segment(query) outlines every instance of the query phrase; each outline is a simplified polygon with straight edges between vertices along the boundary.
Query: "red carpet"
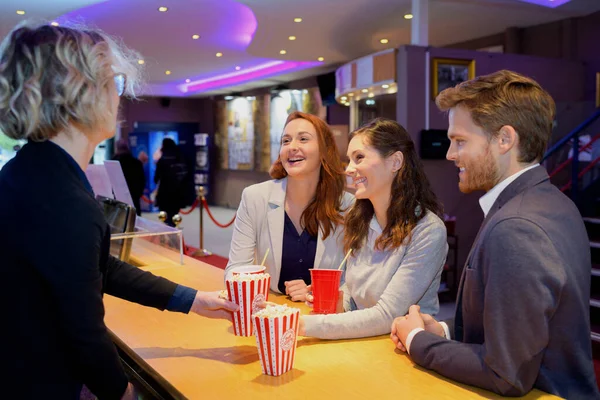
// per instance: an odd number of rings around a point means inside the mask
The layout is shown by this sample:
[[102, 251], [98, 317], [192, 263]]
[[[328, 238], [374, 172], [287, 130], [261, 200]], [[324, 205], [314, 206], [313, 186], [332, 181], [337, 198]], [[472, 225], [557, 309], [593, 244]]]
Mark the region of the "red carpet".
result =
[[225, 269], [228, 261], [228, 258], [223, 257], [215, 254], [205, 257], [193, 256], [191, 255], [198, 249], [191, 246], [186, 246], [187, 248], [186, 254], [191, 257], [203, 262], [210, 264], [221, 269]]

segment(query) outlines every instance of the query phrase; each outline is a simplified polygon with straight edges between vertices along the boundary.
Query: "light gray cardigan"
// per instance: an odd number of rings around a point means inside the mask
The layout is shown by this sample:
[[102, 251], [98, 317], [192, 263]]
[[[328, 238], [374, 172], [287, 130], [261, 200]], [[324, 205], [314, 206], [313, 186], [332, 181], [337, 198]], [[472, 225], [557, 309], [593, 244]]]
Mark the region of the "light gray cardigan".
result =
[[344, 307], [347, 312], [329, 315], [303, 315], [306, 335], [326, 339], [355, 338], [388, 334], [391, 330], [391, 324], [396, 317], [405, 315], [412, 304], [420, 304], [421, 312], [434, 315], [439, 311], [438, 292], [442, 270], [445, 262], [448, 249], [445, 225], [441, 219], [428, 211], [426, 215], [413, 230], [412, 239], [407, 246], [402, 246], [391, 251], [382, 251], [374, 250], [375, 241], [382, 231], [374, 216], [371, 222], [367, 241], [355, 257], [349, 258], [346, 269], [344, 289]]

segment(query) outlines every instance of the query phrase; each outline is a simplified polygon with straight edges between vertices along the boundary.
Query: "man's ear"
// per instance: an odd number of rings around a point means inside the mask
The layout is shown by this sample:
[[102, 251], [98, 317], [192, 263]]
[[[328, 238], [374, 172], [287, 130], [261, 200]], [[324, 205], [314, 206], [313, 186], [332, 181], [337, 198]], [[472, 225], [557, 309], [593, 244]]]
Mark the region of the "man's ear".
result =
[[497, 138], [500, 154], [505, 154], [512, 149], [518, 149], [519, 137], [516, 131], [511, 125], [505, 125], [500, 128]]

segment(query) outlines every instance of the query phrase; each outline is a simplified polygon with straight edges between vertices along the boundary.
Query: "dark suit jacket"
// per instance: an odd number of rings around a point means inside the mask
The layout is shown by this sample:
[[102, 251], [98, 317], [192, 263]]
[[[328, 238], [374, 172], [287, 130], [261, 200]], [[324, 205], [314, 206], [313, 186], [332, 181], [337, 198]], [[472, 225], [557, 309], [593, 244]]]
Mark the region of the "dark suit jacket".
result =
[[459, 290], [453, 340], [447, 340], [427, 332], [417, 333], [411, 344], [411, 356], [416, 363], [457, 381], [484, 388], [503, 395], [520, 396], [534, 388], [570, 399], [599, 397], [592, 363], [589, 316], [590, 272], [591, 267], [589, 241], [580, 214], [572, 202], [550, 183], [546, 171], [541, 167], [536, 167], [520, 176], [501, 193], [483, 222], [464, 269]]
[[2, 398], [21, 398], [78, 399], [77, 389], [83, 383], [101, 399], [119, 399], [126, 387], [127, 380], [115, 348], [108, 335], [104, 321], [103, 292], [164, 310], [175, 289], [175, 284], [138, 269], [109, 256], [110, 232], [98, 203], [88, 189], [84, 174], [69, 155], [53, 143], [27, 143], [0, 172], [0, 271], [3, 283], [0, 298], [3, 307], [0, 340], [2, 344]]

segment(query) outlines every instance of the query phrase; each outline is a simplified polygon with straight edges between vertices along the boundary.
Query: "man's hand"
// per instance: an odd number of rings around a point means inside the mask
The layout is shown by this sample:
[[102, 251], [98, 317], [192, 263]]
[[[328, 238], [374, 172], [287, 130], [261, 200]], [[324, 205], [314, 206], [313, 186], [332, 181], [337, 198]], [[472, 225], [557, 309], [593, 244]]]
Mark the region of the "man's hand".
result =
[[441, 324], [430, 315], [421, 313], [421, 317], [424, 323], [424, 329], [428, 332], [430, 332], [437, 335], [445, 338], [446, 337], [445, 332]]
[[284, 282], [286, 289], [286, 294], [291, 297], [291, 301], [306, 301], [306, 296], [309, 291], [309, 288], [303, 280], [300, 279], [296, 280], [288, 281]]
[[210, 292], [204, 292], [198, 291], [195, 298], [190, 311], [202, 316], [210, 318], [218, 318], [232, 320], [232, 313], [238, 310], [238, 305], [220, 297], [219, 295], [220, 291]]
[[420, 307], [417, 305], [412, 305], [409, 309], [409, 313], [405, 316], [396, 318], [392, 324], [390, 337], [398, 349], [404, 352], [407, 352], [406, 345], [406, 339], [411, 331], [416, 328], [421, 328], [425, 329], [425, 324], [420, 313]]

